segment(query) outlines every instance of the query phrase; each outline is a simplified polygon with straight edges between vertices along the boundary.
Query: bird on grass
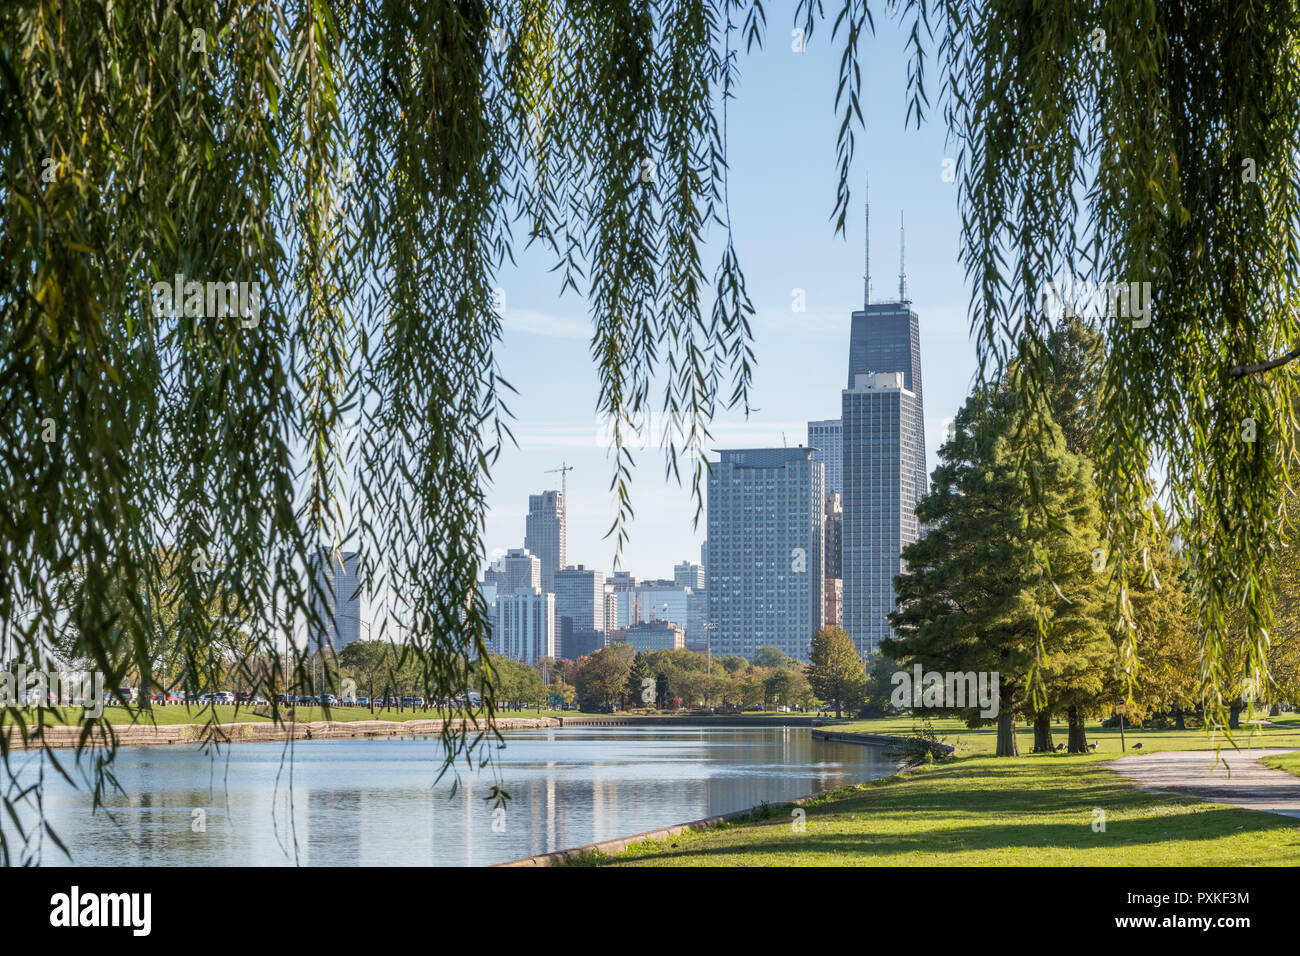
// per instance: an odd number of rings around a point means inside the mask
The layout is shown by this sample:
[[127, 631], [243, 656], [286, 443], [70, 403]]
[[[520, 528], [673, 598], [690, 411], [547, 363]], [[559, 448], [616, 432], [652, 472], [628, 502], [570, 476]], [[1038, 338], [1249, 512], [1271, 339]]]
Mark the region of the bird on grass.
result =
[[1133, 745], [1133, 749], [1137, 750], [1141, 750], [1143, 747], [1143, 743], [1138, 742]]
[[1059, 752], [1060, 751], [1064, 750], [1066, 745], [1064, 743], [1056, 745], [1055, 750]]
[[1098, 744], [1096, 743], [1092, 743], [1090, 744], [1089, 745], [1089, 749], [1095, 751], [1097, 748]]

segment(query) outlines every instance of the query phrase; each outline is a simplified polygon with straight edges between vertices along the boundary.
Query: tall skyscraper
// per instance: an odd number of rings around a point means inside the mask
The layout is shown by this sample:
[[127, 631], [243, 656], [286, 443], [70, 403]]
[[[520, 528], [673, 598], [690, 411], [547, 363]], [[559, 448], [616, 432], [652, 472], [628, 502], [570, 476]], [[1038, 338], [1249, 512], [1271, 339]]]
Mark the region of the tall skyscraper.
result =
[[493, 636], [496, 652], [517, 661], [532, 665], [543, 657], [555, 658], [557, 654], [557, 633], [555, 612], [555, 596], [535, 588], [520, 587], [512, 593], [499, 595], [497, 601], [497, 620]]
[[502, 560], [504, 578], [498, 588], [505, 593], [512, 593], [519, 588], [542, 588], [541, 563], [539, 558], [526, 549], [510, 549]]
[[839, 419], [808, 422], [808, 446], [815, 450], [814, 459], [824, 462], [825, 486], [826, 494], [842, 492], [842, 434], [841, 423]]
[[759, 647], [772, 643], [797, 660], [807, 661], [812, 636], [823, 624], [823, 463], [813, 460], [811, 448], [720, 450], [720, 461], [712, 465], [708, 485], [708, 615], [716, 627], [711, 641], [714, 654], [752, 657]]
[[920, 535], [915, 509], [918, 499], [917, 471], [924, 465], [924, 448], [918, 426], [921, 411], [919, 397], [904, 387], [902, 372], [858, 376], [855, 388], [843, 391], [844, 469], [842, 570], [843, 578], [843, 625], [864, 657], [892, 633], [886, 615], [897, 609], [893, 581], [901, 569], [900, 550]]
[[[917, 499], [924, 496], [928, 488], [928, 472], [926, 466], [919, 319], [907, 296], [903, 249], [902, 223], [900, 218], [900, 256], [899, 297], [897, 301], [877, 302], [864, 301], [864, 310], [852, 312], [850, 337], [847, 388], [854, 389], [859, 375], [899, 372], [903, 375], [902, 388], [915, 395], [914, 421], [909, 425], [919, 435], [921, 456], [909, 478], [915, 483]], [[869, 259], [865, 284], [870, 290]]]
[[526, 520], [525, 549], [538, 557], [541, 567], [541, 586], [543, 591], [554, 592], [554, 574], [566, 566], [567, 536], [567, 521], [565, 496], [562, 492], [551, 490], [537, 495], [529, 495], [529, 510]]
[[312, 647], [330, 647], [337, 652], [347, 645], [360, 639], [360, 600], [358, 574], [359, 556], [357, 552], [343, 552], [340, 560], [328, 548], [320, 548], [313, 560], [313, 575], [323, 597], [313, 594], [313, 612], [323, 623], [324, 630], [315, 629], [312, 634]]
[[897, 301], [871, 301], [868, 201], [865, 212], [867, 236], [864, 252], [864, 306], [851, 317], [847, 389], [842, 393], [841, 431], [843, 524], [841, 557], [843, 626], [864, 656], [892, 633], [886, 615], [896, 609], [893, 579], [901, 570], [900, 550], [920, 535], [914, 507], [928, 490], [919, 322], [907, 293], [903, 223], [900, 213], [900, 265]]

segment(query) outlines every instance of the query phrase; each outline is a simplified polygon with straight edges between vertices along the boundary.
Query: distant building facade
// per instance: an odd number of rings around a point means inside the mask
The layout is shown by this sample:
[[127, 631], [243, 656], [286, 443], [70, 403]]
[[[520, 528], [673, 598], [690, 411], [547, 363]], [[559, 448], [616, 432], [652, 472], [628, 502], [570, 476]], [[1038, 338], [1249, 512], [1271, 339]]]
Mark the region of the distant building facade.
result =
[[824, 583], [825, 626], [843, 626], [842, 606], [843, 598], [843, 583], [841, 578], [825, 578]]
[[312, 598], [313, 616], [320, 618], [320, 625], [314, 628], [311, 636], [314, 647], [328, 647], [337, 652], [347, 645], [360, 639], [359, 552], [346, 552], [336, 555], [328, 549], [320, 548], [314, 557], [312, 570], [316, 586]]
[[811, 638], [823, 624], [824, 466], [808, 447], [720, 450], [720, 461], [711, 465], [708, 487], [708, 618], [717, 626], [711, 641], [714, 655], [739, 655], [751, 659], [760, 646], [775, 645], [797, 660], [807, 661]]
[[705, 574], [704, 567], [700, 564], [696, 564], [688, 561], [684, 561], [674, 566], [674, 584], [681, 587], [688, 587], [694, 590], [703, 590], [705, 586]]
[[558, 570], [554, 576], [555, 605], [557, 613], [572, 618], [574, 632], [597, 632], [603, 635], [606, 629], [605, 577], [603, 572], [587, 569], [581, 565]]
[[921, 485], [916, 478], [924, 464], [919, 397], [906, 388], [901, 371], [857, 376], [855, 387], [842, 392], [844, 439], [843, 545], [842, 549], [843, 625], [864, 657], [893, 633], [886, 616], [897, 608], [893, 580], [901, 571], [900, 550], [920, 535], [915, 509]]
[[525, 540], [525, 549], [539, 558], [541, 569], [541, 589], [555, 593], [554, 574], [567, 565], [567, 523], [566, 504], [563, 492], [551, 490], [529, 496], [529, 511], [526, 519]]
[[525, 549], [510, 549], [502, 560], [503, 577], [499, 585], [500, 590], [510, 594], [519, 588], [542, 589], [541, 561], [525, 547]]
[[815, 450], [814, 459], [822, 461], [824, 466], [825, 493], [842, 493], [842, 431], [840, 419], [807, 422], [808, 446]]
[[637, 579], [629, 571], [616, 571], [607, 578], [607, 582], [617, 596], [616, 616], [612, 626], [620, 629], [641, 621]]
[[623, 639], [641, 653], [662, 650], [680, 649], [685, 647], [685, 630], [680, 625], [664, 620], [656, 620], [632, 625], [626, 629]]
[[496, 653], [531, 666], [544, 657], [555, 658], [557, 651], [557, 633], [554, 609], [554, 595], [542, 592], [539, 588], [521, 588], [509, 594], [499, 594], [497, 601], [497, 621], [493, 637]]

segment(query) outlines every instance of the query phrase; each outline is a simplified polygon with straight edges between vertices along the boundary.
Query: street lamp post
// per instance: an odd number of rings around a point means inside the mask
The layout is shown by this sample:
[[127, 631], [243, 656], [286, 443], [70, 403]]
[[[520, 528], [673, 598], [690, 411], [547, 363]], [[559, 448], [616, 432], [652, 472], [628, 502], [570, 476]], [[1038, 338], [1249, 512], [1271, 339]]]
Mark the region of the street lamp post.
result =
[[711, 705], [711, 634], [717, 627], [717, 622], [704, 622], [702, 626], [706, 633], [706, 651], [707, 655], [706, 674], [709, 680], [709, 699]]

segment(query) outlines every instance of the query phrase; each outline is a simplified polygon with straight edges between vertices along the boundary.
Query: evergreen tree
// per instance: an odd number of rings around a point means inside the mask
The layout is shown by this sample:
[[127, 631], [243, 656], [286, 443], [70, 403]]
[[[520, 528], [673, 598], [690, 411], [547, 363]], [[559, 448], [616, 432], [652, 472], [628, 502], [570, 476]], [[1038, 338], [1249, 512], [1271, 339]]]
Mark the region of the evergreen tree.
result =
[[[653, 706], [656, 701], [656, 679], [646, 655], [638, 651], [633, 660], [627, 681], [627, 691], [628, 699], [634, 707]], [[649, 694], [644, 693], [648, 686]]]
[[[900, 609], [890, 618], [898, 637], [883, 642], [881, 650], [904, 665], [919, 663], [927, 670], [999, 674], [997, 756], [1019, 756], [1014, 718], [1027, 704], [1034, 681], [1047, 692], [1049, 678], [1061, 694], [1087, 694], [1092, 670], [1103, 664], [1107, 638], [1099, 613], [1104, 584], [1092, 570], [1099, 518], [1088, 462], [1070, 452], [1049, 412], [1000, 414], [986, 393], [976, 392], [959, 413], [953, 437], [941, 449], [930, 492], [917, 508], [918, 517], [931, 531], [902, 550], [907, 569], [895, 579]], [[1032, 440], [1041, 449], [1031, 470], [1018, 467], [1019, 443]], [[968, 706], [961, 713], [972, 726], [982, 721], [977, 708]], [[1041, 507], [1033, 505], [1032, 481]], [[1049, 567], [1051, 583], [1040, 571]]]

